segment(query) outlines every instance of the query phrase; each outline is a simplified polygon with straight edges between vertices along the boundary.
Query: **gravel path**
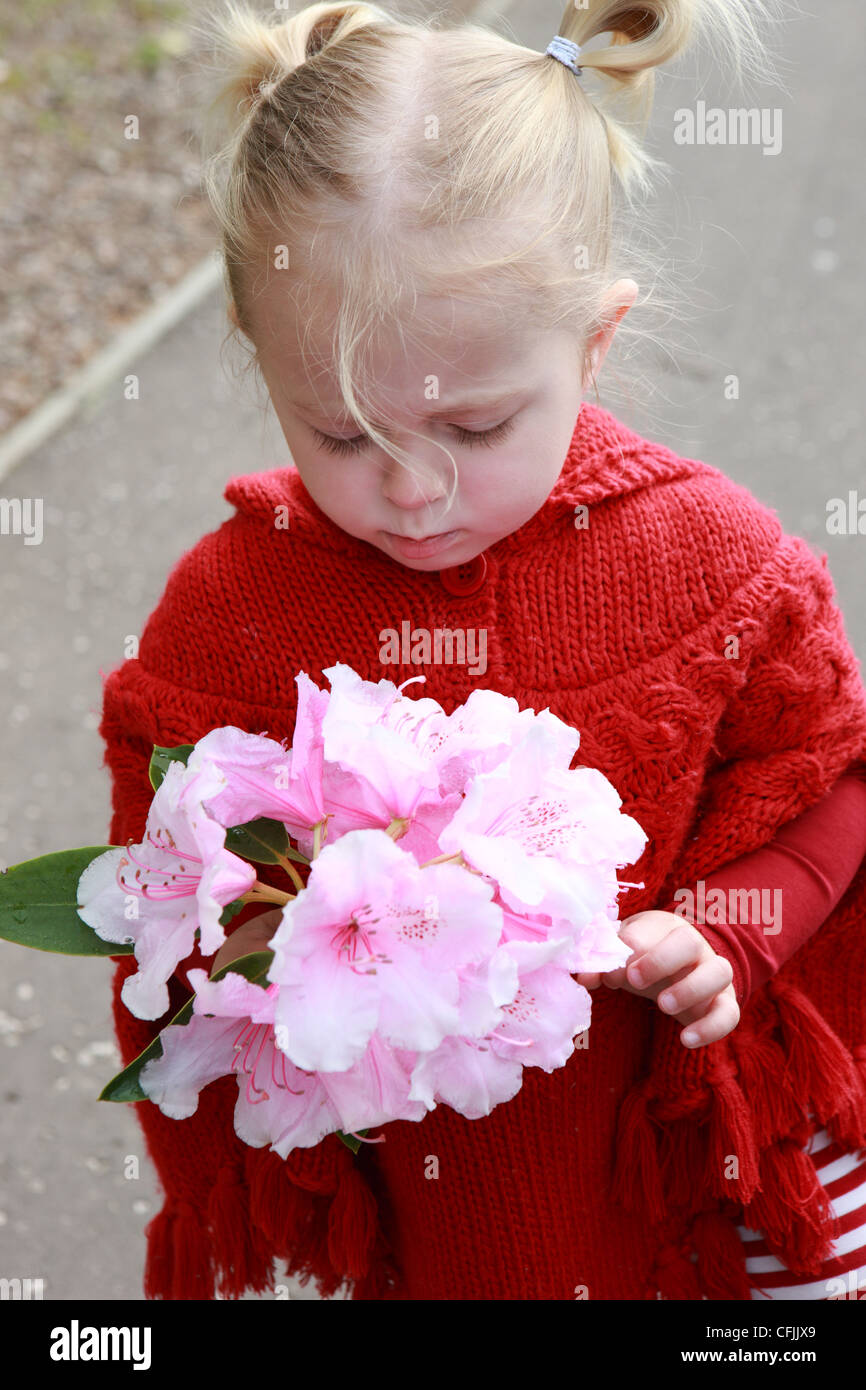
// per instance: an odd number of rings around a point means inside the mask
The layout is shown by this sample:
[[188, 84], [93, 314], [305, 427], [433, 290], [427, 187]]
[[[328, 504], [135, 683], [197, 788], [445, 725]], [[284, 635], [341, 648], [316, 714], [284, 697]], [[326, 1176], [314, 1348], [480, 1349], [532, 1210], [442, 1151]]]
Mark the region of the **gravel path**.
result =
[[[0, 431], [5, 430], [86, 361], [124, 324], [157, 299], [204, 255], [214, 242], [212, 218], [199, 188], [198, 143], [183, 96], [191, 49], [186, 26], [197, 5], [141, 0], [121, 5], [103, 0], [78, 0], [73, 4], [44, 0], [22, 6], [19, 0], [0, 0], [0, 142], [3, 152], [0, 180], [0, 314], [5, 322], [0, 359]], [[138, 117], [138, 139], [125, 138], [129, 115]]]
[[[155, 302], [211, 249], [216, 239], [215, 224], [201, 189], [195, 74], [200, 43], [192, 29], [214, 5], [197, 0], [0, 0], [0, 321], [4, 322], [0, 353], [0, 434], [7, 430], [109, 341], [119, 328]], [[472, 10], [472, 0], [459, 0], [442, 12]], [[390, 7], [408, 14], [422, 7], [419, 1]], [[138, 138], [128, 138], [130, 116], [138, 118]]]

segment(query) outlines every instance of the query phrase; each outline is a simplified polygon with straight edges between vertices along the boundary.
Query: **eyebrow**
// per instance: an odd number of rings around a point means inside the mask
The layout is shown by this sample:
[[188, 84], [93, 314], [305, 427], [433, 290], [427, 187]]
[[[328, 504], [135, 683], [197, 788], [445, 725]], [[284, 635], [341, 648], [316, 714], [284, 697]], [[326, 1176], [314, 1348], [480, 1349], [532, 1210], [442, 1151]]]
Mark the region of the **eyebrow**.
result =
[[[455, 401], [446, 406], [440, 406], [428, 412], [429, 418], [440, 419], [469, 410], [481, 410], [502, 404], [511, 399], [520, 388], [515, 387], [505, 392], [498, 392], [493, 396], [480, 397], [476, 396], [468, 396], [461, 400]], [[335, 413], [332, 418], [330, 411], [322, 411], [322, 407], [317, 403], [302, 401], [292, 402], [288, 403], [295, 408], [314, 413], [321, 411], [323, 415], [333, 419], [339, 428], [355, 423], [352, 416], [344, 413]]]

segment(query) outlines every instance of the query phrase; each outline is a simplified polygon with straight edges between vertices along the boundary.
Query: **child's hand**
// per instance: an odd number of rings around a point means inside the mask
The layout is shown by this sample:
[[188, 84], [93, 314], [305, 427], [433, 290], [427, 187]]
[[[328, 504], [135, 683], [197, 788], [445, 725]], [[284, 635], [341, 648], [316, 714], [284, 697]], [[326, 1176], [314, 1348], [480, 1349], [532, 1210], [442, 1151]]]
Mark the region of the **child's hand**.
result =
[[605, 973], [579, 973], [574, 977], [588, 989], [596, 988], [602, 982], [611, 989], [623, 988], [632, 993], [656, 1000], [660, 1009], [684, 1024], [694, 1025], [680, 1036], [685, 1046], [701, 1046], [722, 1039], [738, 1025], [740, 1014], [732, 982], [733, 972], [730, 962], [715, 953], [696, 928], [676, 914], [653, 910], [636, 914], [624, 921], [620, 934], [622, 940], [634, 949], [634, 954], [624, 967]]
[[222, 967], [244, 955], [267, 949], [270, 941], [282, 919], [282, 909], [275, 908], [256, 915], [236, 928], [216, 954], [210, 968], [211, 976]]

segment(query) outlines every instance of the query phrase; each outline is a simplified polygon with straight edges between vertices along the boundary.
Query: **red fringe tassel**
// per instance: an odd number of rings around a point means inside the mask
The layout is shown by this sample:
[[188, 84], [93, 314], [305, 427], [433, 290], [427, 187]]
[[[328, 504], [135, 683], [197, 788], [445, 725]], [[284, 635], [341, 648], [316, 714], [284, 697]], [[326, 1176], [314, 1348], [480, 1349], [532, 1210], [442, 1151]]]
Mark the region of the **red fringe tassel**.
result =
[[351, 1164], [344, 1169], [328, 1213], [328, 1254], [334, 1269], [341, 1272], [349, 1279], [358, 1279], [367, 1274], [377, 1234], [377, 1204], [365, 1180], [356, 1167]]
[[218, 1286], [221, 1296], [230, 1299], [238, 1299], [249, 1289], [262, 1293], [273, 1286], [273, 1254], [251, 1220], [248, 1191], [241, 1171], [232, 1165], [219, 1170], [216, 1181], [210, 1193], [208, 1205], [208, 1216], [215, 1262], [220, 1272]]
[[662, 1222], [667, 1214], [662, 1187], [657, 1138], [657, 1127], [648, 1112], [650, 1097], [648, 1083], [642, 1081], [624, 1099], [619, 1111], [616, 1144], [616, 1162], [612, 1185], [612, 1196], [628, 1209], [635, 1212], [643, 1210], [652, 1223]]
[[[837, 1233], [830, 1202], [803, 1147], [817, 1120], [837, 1142], [854, 1149], [866, 1147], [866, 1044], [849, 1050], [801, 990], [776, 977], [744, 1016], [736, 1032], [695, 1057], [700, 1091], [683, 1087], [682, 1066], [659, 1066], [627, 1095], [620, 1109], [612, 1190], [615, 1198], [630, 1211], [641, 1211], [666, 1234], [652, 1275], [663, 1298], [748, 1299], [753, 1286], [745, 1268], [746, 1250], [737, 1233], [737, 1223], [763, 1232], [769, 1249], [796, 1275], [818, 1274]], [[661, 1095], [654, 1080], [664, 1069], [680, 1091]], [[675, 1040], [670, 1033], [659, 1045], [669, 1049]]]
[[145, 1298], [152, 1300], [164, 1299], [210, 1301], [214, 1296], [214, 1276], [210, 1241], [199, 1212], [189, 1203], [181, 1202], [173, 1206], [165, 1205], [146, 1228], [147, 1248], [143, 1284]]
[[697, 1269], [702, 1294], [707, 1300], [718, 1301], [733, 1298], [746, 1301], [751, 1299], [751, 1284], [746, 1270], [742, 1243], [731, 1219], [715, 1211], [706, 1211], [696, 1216], [693, 1228], [693, 1243], [697, 1257]]
[[768, 983], [779, 1013], [789, 1063], [795, 1075], [803, 1078], [803, 1092], [810, 1097], [815, 1115], [836, 1141], [848, 1147], [856, 1147], [866, 1142], [866, 1089], [861, 1068], [857, 1066], [853, 1056], [802, 991], [777, 979]]

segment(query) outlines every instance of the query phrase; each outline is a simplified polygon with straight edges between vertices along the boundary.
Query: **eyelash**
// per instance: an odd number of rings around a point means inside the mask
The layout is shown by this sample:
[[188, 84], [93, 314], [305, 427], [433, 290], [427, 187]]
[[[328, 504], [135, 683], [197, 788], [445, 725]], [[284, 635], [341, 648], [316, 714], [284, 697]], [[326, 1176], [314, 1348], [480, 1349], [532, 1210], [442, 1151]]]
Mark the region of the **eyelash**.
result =
[[[514, 416], [497, 426], [485, 431], [468, 431], [459, 426], [452, 426], [458, 433], [458, 442], [473, 447], [477, 444], [492, 447], [503, 439], [511, 432], [514, 422]], [[359, 436], [354, 439], [343, 439], [325, 435], [314, 429], [312, 431], [320, 443], [321, 447], [334, 454], [344, 456], [360, 453], [368, 436]]]

